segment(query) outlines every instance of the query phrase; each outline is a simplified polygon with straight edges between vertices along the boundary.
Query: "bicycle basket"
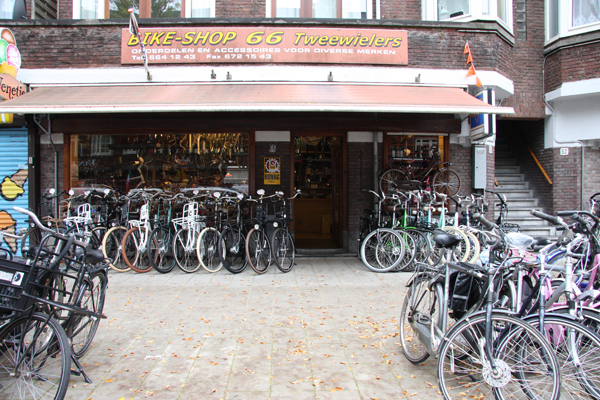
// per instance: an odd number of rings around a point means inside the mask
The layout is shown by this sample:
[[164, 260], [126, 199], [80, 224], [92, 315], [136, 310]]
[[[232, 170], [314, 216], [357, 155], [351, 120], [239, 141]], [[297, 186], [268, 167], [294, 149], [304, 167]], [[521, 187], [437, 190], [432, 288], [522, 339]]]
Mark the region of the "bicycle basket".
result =
[[13, 261], [0, 259], [0, 314], [10, 313], [16, 311], [21, 311], [25, 310], [29, 299], [22, 296], [23, 290], [26, 286], [31, 275], [31, 266]]

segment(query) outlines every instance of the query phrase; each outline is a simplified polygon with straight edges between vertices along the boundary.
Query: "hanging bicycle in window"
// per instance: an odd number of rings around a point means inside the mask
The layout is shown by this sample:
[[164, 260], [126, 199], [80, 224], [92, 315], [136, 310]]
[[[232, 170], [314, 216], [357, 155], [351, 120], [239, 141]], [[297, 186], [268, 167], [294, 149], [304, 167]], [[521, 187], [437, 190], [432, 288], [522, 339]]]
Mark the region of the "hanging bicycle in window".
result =
[[385, 170], [381, 175], [379, 179], [379, 187], [382, 193], [388, 193], [397, 189], [399, 182], [409, 180], [416, 180], [421, 182], [424, 188], [428, 187], [437, 192], [451, 196], [455, 196], [459, 192], [461, 185], [461, 181], [459, 175], [455, 170], [451, 168], [451, 162], [441, 162], [440, 154], [437, 147], [433, 146], [427, 148], [423, 148], [414, 153], [411, 149], [405, 148], [393, 149], [390, 155], [394, 166]]

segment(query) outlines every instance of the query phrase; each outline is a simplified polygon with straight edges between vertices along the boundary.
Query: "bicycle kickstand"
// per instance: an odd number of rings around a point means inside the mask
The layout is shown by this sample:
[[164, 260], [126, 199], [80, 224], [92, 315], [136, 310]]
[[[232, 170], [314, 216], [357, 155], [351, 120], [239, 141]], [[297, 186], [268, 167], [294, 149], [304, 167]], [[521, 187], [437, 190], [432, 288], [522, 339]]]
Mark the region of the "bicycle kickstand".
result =
[[73, 362], [75, 363], [75, 369], [71, 368], [71, 374], [77, 376], [82, 376], [85, 382], [91, 385], [92, 381], [89, 377], [84, 371], [78, 359], [73, 355], [71, 357]]

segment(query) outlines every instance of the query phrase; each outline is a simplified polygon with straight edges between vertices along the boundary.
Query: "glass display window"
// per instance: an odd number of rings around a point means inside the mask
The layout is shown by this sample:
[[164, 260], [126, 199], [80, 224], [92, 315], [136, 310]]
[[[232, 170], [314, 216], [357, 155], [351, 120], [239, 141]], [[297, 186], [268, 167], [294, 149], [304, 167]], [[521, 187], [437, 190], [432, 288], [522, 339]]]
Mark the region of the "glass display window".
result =
[[169, 190], [188, 187], [215, 186], [231, 188], [248, 193], [249, 161], [248, 157], [249, 141], [249, 133], [204, 133], [182, 135], [168, 134], [146, 135], [71, 135], [70, 146], [70, 187], [80, 187], [107, 186], [122, 192], [141, 187], [151, 187]]

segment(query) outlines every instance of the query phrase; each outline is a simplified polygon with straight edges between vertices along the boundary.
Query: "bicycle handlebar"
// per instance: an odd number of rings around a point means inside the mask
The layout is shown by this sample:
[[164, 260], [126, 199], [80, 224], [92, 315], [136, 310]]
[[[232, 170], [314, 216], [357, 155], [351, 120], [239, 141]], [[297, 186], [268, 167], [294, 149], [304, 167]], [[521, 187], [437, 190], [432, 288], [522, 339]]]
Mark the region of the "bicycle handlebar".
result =
[[[85, 237], [85, 235], [75, 232], [65, 235], [50, 229], [43, 225], [38, 218], [34, 213], [26, 209], [17, 206], [13, 206], [13, 210], [26, 215], [30, 217], [31, 221], [35, 223], [35, 224], [41, 231], [46, 232], [62, 240], [69, 241], [72, 236], [73, 238], [77, 237]], [[81, 247], [87, 247], [86, 243], [78, 241], [72, 242], [73, 243]]]
[[568, 228], [567, 224], [565, 223], [561, 217], [557, 217], [549, 215], [537, 210], [531, 210], [531, 215], [547, 221], [555, 225], [561, 225], [565, 227], [566, 228]]

